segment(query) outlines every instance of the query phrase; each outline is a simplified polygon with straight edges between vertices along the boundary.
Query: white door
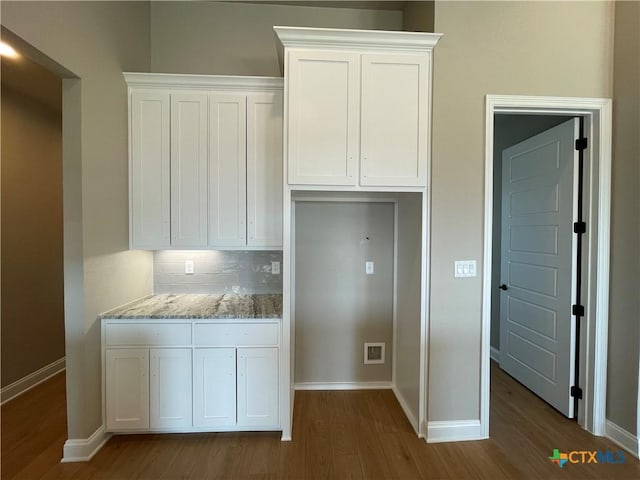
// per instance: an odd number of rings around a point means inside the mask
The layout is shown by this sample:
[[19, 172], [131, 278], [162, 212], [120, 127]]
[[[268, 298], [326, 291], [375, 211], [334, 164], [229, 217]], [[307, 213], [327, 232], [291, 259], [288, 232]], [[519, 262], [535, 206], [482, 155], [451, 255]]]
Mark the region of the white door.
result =
[[171, 244], [175, 247], [203, 247], [207, 245], [207, 145], [208, 141], [207, 116], [207, 94], [171, 94]]
[[216, 94], [209, 96], [209, 209], [209, 245], [214, 246], [246, 246], [246, 95], [232, 95]]
[[141, 430], [149, 428], [149, 354], [148, 349], [127, 349], [106, 349], [105, 354], [106, 424], [107, 431]]
[[150, 349], [150, 428], [167, 429], [186, 429], [192, 426], [192, 349], [167, 349]]
[[423, 54], [367, 54], [362, 56], [361, 140], [360, 153], [361, 160], [360, 181], [361, 185], [376, 186], [426, 186], [427, 178], [429, 90], [428, 88], [430, 76], [427, 56]]
[[247, 99], [247, 200], [248, 246], [281, 247], [282, 243], [283, 192], [282, 151], [282, 96], [275, 94], [250, 94]]
[[167, 249], [170, 245], [170, 106], [169, 94], [164, 92], [132, 92], [131, 97], [131, 194], [130, 198], [131, 212], [131, 249]]
[[236, 422], [236, 348], [199, 348], [194, 350], [193, 380], [194, 388], [194, 427], [220, 426], [234, 426]]
[[501, 296], [500, 367], [569, 418], [573, 416], [573, 400], [570, 396], [570, 388], [574, 382], [575, 324], [572, 312], [575, 272], [574, 196], [577, 173], [578, 152], [574, 149], [579, 133], [579, 119], [573, 119], [505, 150], [503, 154], [502, 183], [502, 217]]
[[359, 132], [359, 54], [348, 52], [316, 51], [295, 50], [288, 53], [287, 73], [288, 97], [288, 180], [290, 184], [356, 185]]
[[275, 426], [279, 425], [278, 416], [278, 348], [238, 348], [237, 353], [238, 426]]

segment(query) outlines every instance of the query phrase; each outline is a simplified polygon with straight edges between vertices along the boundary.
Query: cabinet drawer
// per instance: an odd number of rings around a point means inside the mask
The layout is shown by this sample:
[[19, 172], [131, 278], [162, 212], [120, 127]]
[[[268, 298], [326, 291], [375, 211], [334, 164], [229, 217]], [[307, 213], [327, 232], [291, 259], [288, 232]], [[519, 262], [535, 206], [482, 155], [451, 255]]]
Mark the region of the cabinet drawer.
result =
[[278, 345], [279, 341], [278, 334], [278, 323], [242, 324], [216, 323], [214, 324], [196, 324], [194, 334], [194, 343], [198, 346], [223, 346], [268, 345]]
[[186, 345], [191, 344], [191, 324], [161, 324], [138, 323], [134, 324], [109, 324], [105, 326], [106, 336], [106, 346], [121, 346], [142, 345], [153, 346]]

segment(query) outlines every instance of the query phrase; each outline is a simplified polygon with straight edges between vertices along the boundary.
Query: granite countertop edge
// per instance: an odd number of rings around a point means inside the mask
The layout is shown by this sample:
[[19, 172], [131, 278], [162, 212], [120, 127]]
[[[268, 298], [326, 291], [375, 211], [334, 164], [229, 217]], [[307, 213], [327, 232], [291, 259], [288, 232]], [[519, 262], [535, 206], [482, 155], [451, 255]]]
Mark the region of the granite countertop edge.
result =
[[218, 319], [282, 319], [282, 294], [157, 294], [143, 297], [100, 314], [97, 319], [102, 320], [122, 319], [155, 320], [172, 319], [179, 320]]

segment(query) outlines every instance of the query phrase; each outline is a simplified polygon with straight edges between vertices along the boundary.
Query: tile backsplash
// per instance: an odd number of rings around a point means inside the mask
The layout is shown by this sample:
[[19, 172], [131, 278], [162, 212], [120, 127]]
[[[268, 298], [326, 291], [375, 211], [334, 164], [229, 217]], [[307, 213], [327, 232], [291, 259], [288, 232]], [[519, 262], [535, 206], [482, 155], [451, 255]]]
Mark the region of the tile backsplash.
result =
[[[271, 274], [273, 260], [282, 263], [282, 251], [155, 251], [154, 256], [154, 294], [173, 293], [282, 293], [282, 274]], [[186, 260], [192, 260], [194, 264], [194, 274], [185, 274], [185, 264]]]

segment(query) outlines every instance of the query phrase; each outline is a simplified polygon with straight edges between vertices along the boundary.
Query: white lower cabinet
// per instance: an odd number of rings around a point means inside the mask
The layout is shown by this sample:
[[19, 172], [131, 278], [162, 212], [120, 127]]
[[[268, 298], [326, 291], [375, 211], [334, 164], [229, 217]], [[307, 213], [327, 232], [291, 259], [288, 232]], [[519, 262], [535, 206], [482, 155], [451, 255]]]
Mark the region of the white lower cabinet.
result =
[[[279, 430], [279, 324], [275, 322], [212, 322], [192, 321], [180, 323], [146, 323], [134, 320], [104, 320], [103, 329], [105, 423], [108, 432], [132, 432], [159, 431], [172, 432], [252, 430]], [[173, 332], [174, 346], [167, 336], [161, 333]]]
[[194, 363], [193, 376], [194, 398], [194, 409], [193, 422], [195, 427], [222, 426], [232, 426], [236, 424], [236, 348], [196, 348], [193, 354]]
[[150, 415], [149, 426], [153, 429], [172, 429], [187, 428], [192, 425], [192, 348], [170, 349], [165, 348], [157, 349], [151, 348], [150, 353]]
[[238, 348], [237, 356], [238, 425], [247, 427], [277, 425], [278, 421], [278, 348]]
[[105, 353], [106, 427], [108, 431], [143, 429], [149, 429], [149, 351], [145, 348], [127, 348], [125, 349], [108, 349]]

